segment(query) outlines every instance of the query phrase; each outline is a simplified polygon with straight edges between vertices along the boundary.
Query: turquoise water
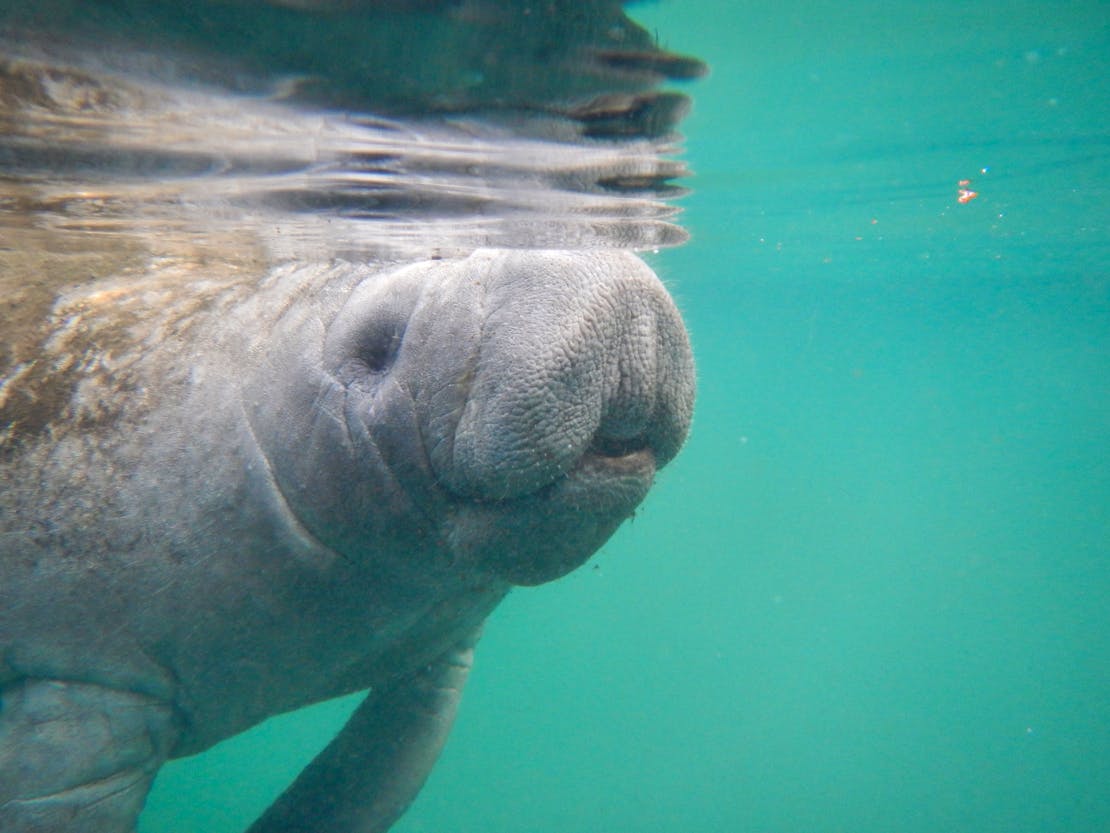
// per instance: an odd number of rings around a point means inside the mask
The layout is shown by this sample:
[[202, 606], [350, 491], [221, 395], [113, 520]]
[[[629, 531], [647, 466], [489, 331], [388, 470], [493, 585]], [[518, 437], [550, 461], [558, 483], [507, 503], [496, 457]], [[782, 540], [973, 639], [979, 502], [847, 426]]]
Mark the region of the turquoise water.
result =
[[[683, 308], [699, 360], [699, 401], [694, 434], [639, 513], [586, 568], [558, 583], [513, 594], [488, 626], [454, 735], [422, 795], [395, 830], [444, 833], [833, 833], [1093, 833], [1110, 828], [1110, 94], [1110, 12], [1105, 3], [818, 3], [742, 4], [701, 1], [631, 8], [669, 47], [707, 59], [714, 75], [690, 88], [697, 105], [685, 128], [694, 192], [682, 202], [691, 243], [651, 258]], [[204, 755], [167, 765], [148, 804], [143, 833], [229, 833], [245, 826], [334, 732], [353, 703], [346, 701], [275, 720]], [[979, 197], [959, 205], [956, 184], [965, 178]]]

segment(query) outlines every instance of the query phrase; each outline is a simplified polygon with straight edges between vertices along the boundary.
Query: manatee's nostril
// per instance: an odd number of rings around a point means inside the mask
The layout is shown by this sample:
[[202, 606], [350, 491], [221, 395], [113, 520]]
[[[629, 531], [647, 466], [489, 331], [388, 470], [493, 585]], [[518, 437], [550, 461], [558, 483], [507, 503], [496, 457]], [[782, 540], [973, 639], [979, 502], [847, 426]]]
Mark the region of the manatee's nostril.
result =
[[373, 332], [368, 332], [358, 345], [356, 356], [370, 372], [379, 373], [386, 371], [394, 362], [401, 346], [403, 331], [399, 328], [384, 328]]
[[647, 437], [643, 435], [627, 438], [612, 437], [596, 434], [593, 438], [586, 452], [601, 457], [617, 458], [624, 457], [648, 448], [649, 444]]

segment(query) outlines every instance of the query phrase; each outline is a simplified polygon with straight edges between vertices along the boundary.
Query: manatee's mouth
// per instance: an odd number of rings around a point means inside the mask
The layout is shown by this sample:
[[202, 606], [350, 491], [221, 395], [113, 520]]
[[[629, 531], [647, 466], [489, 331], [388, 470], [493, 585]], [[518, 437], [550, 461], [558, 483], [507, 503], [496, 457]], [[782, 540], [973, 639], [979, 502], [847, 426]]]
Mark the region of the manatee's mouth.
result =
[[[456, 470], [436, 481], [456, 507], [456, 519], [469, 516], [468, 535], [456, 535], [451, 548], [481, 562], [498, 561], [498, 572], [517, 584], [535, 584], [558, 577], [583, 563], [641, 503], [652, 486], [661, 459], [665, 462], [674, 452], [668, 449], [660, 453], [647, 426], [627, 436], [604, 430], [605, 419], [593, 419], [592, 431], [568, 431], [551, 436], [533, 435], [531, 444], [503, 442], [504, 452], [465, 458], [473, 467], [459, 477]], [[489, 433], [484, 439], [465, 427], [456, 426], [455, 447], [485, 444], [499, 449], [498, 440], [506, 441], [513, 427], [489, 422], [480, 427]], [[512, 564], [490, 553], [511, 553]], [[436, 457], [428, 455], [434, 472]], [[574, 418], [555, 422], [576, 423]]]
[[559, 578], [580, 566], [630, 517], [649, 491], [657, 468], [655, 455], [648, 447], [617, 454], [586, 451], [572, 469], [529, 494], [501, 500], [457, 499], [449, 524], [448, 544], [457, 561], [476, 565], [515, 585], [536, 585]]
[[[578, 478], [587, 488], [607, 492], [605, 506], [611, 511], [621, 515], [622, 520], [632, 514], [652, 484], [658, 467], [656, 453], [642, 438], [624, 439], [602, 438], [595, 439], [581, 456], [577, 465], [562, 477], [572, 479]], [[624, 509], [619, 502], [620, 495], [626, 495], [628, 506]]]
[[580, 502], [577, 507], [582, 515], [600, 512], [619, 516], [621, 520], [631, 515], [652, 484], [658, 467], [656, 454], [650, 447], [631, 440], [610, 440], [602, 439], [590, 445], [572, 468], [537, 490], [533, 494], [554, 497], [571, 489]]
[[[502, 503], [547, 493], [563, 480], [585, 480], [591, 488], [605, 490], [607, 478], [642, 480], [645, 492], [654, 476], [659, 458], [669, 459], [676, 449], [667, 447], [660, 455], [653, 435], [672, 429], [667, 420], [651, 418], [656, 402], [615, 402], [598, 390], [588, 391], [595, 403], [579, 401], [544, 403], [552, 411], [546, 421], [515, 417], [526, 409], [515, 402], [505, 408], [482, 408], [480, 402], [489, 402], [488, 394], [473, 383], [482, 376], [475, 364], [469, 365], [453, 388], [466, 404], [459, 408], [450, 432], [451, 441], [426, 442], [427, 455], [442, 487], [458, 499], [487, 503]], [[555, 429], [546, 434], [536, 430], [535, 422], [546, 422]]]
[[651, 452], [647, 437], [642, 435], [628, 438], [603, 436], [599, 434], [594, 437], [586, 451], [587, 455], [612, 462], [616, 464], [629, 458], [634, 458], [638, 459], [644, 456], [650, 456], [654, 466], [654, 456]]

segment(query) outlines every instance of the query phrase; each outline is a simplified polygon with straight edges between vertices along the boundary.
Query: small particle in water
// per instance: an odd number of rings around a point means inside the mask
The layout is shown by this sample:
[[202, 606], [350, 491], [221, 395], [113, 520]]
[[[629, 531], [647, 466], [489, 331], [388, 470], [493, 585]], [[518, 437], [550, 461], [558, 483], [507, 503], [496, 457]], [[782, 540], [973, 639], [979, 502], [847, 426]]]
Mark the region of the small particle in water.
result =
[[966, 204], [979, 196], [978, 192], [971, 190], [971, 179], [962, 179], [958, 181], [957, 200], [959, 204]]

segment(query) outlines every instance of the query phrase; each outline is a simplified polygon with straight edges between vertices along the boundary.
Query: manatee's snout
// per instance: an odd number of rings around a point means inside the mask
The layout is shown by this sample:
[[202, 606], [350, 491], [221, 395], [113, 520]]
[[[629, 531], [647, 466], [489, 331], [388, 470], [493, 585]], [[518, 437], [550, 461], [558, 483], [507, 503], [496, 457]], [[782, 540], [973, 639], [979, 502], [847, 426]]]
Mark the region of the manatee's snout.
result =
[[676, 454], [688, 432], [693, 402], [693, 365], [687, 334], [673, 302], [654, 273], [634, 255], [616, 250], [589, 253], [507, 252], [475, 255], [469, 291], [478, 283], [478, 336], [453, 370], [456, 385], [446, 380], [428, 413], [430, 463], [441, 483], [455, 494], [469, 499], [458, 506], [449, 531], [455, 554], [482, 562], [513, 583], [535, 584], [561, 576], [589, 558], [646, 496], [656, 470]]
[[[486, 566], [513, 583], [532, 584], [560, 576], [588, 558], [645, 497], [657, 469], [676, 455], [689, 429], [695, 380], [689, 342], [679, 314], [661, 282], [643, 262], [628, 252], [607, 250], [588, 252], [483, 250], [464, 259], [408, 266], [369, 284], [333, 325], [329, 349], [351, 389], [367, 386], [358, 417], [387, 459], [423, 459], [437, 497], [431, 514], [443, 517], [441, 534], [453, 558]], [[415, 439], [395, 428], [399, 422], [411, 423]], [[404, 453], [391, 452], [386, 446], [405, 443]]]
[[430, 463], [441, 483], [456, 494], [481, 501], [498, 501], [528, 496], [566, 477], [641, 479], [645, 490], [655, 469], [672, 458], [684, 440], [690, 420], [693, 394], [692, 362], [686, 333], [674, 304], [653, 272], [633, 255], [618, 250], [587, 253], [543, 252], [481, 253], [470, 259], [472, 276], [455, 289], [476, 306], [478, 333], [461, 365], [450, 367], [427, 412]]

